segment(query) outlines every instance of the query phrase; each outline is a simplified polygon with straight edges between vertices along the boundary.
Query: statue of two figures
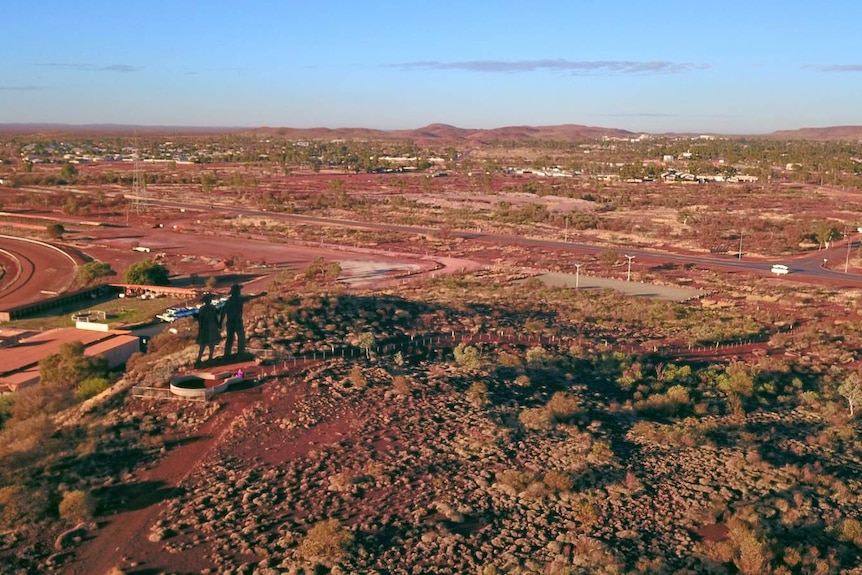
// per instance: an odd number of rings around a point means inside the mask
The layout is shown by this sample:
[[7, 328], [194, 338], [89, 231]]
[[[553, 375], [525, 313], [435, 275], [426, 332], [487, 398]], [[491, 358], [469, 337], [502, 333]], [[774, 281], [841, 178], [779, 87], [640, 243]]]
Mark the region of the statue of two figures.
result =
[[[220, 311], [212, 304], [213, 294], [204, 294], [202, 300], [204, 304], [200, 309], [197, 316], [197, 320], [199, 327], [197, 341], [199, 347], [196, 365], [200, 365], [205, 349], [208, 350], [208, 361], [212, 362], [215, 346], [221, 341], [221, 331], [224, 324], [226, 331], [224, 357], [241, 357], [245, 355], [245, 346], [246, 342], [243, 318], [243, 307], [245, 302], [255, 298], [263, 296], [266, 292], [249, 296], [241, 295], [241, 285], [235, 283], [231, 288], [229, 297]], [[235, 341], [237, 345], [236, 354], [231, 353]]]

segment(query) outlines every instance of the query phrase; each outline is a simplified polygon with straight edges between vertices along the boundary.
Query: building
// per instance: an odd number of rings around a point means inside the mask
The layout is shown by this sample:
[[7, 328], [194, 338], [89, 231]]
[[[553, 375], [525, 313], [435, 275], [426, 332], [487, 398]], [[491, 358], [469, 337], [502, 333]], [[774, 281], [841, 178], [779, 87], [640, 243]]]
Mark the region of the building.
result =
[[122, 330], [96, 331], [71, 328], [60, 328], [38, 332], [32, 331], [0, 329], [0, 338], [6, 345], [0, 347], [0, 394], [15, 392], [20, 389], [38, 383], [39, 379], [39, 360], [59, 352], [63, 344], [79, 341], [85, 346], [85, 355], [92, 356], [100, 355], [106, 358], [110, 367], [115, 368], [125, 363], [133, 353], [140, 351], [140, 338]]

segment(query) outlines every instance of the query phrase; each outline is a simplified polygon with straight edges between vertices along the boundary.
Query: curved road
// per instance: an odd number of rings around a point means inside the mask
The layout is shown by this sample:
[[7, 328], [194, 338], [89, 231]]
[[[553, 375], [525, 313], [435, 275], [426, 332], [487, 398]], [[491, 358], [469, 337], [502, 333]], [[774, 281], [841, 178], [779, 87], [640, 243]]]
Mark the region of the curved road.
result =
[[46, 243], [10, 236], [0, 235], [0, 261], [3, 261], [7, 273], [0, 281], [0, 307], [9, 308], [38, 301], [46, 297], [65, 291], [71, 283], [75, 275], [76, 263], [73, 258], [61, 250]]

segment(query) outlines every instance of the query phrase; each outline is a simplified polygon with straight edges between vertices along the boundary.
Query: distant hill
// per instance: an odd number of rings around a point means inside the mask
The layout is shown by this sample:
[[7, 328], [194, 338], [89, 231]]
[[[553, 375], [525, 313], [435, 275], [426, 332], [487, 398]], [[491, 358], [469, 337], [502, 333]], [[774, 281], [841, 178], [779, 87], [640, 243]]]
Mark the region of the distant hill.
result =
[[422, 144], [468, 143], [481, 144], [503, 140], [507, 141], [536, 139], [561, 140], [583, 140], [607, 137], [631, 137], [636, 133], [625, 130], [577, 125], [541, 126], [517, 126], [488, 129], [468, 129], [440, 123], [436, 123], [416, 129], [388, 131], [358, 128], [312, 128], [308, 129], [286, 128], [261, 128], [250, 131], [259, 134], [273, 134], [294, 139], [347, 139], [410, 140]]
[[[218, 134], [240, 134], [279, 137], [295, 140], [409, 140], [421, 145], [481, 145], [496, 141], [540, 140], [555, 140], [574, 141], [604, 138], [629, 138], [641, 133], [619, 129], [570, 124], [546, 126], [511, 126], [488, 129], [463, 128], [441, 123], [435, 123], [420, 128], [403, 130], [384, 130], [365, 128], [215, 127], [163, 126], [147, 126], [112, 124], [96, 124], [80, 125], [47, 124], [0, 124], [0, 134], [35, 134], [48, 135], [71, 134], [98, 134], [127, 136], [133, 133], [144, 135], [196, 136]], [[750, 135], [744, 137], [756, 138], [808, 140], [817, 141], [839, 140], [862, 141], [862, 126], [834, 126], [826, 127], [776, 131], [770, 134]], [[693, 134], [665, 133], [656, 136], [688, 137]]]
[[836, 140], [855, 141], [862, 141], [862, 126], [834, 126], [832, 127], [810, 128], [804, 128], [793, 130], [783, 130], [774, 132], [769, 135], [770, 138], [779, 139], [784, 139], [824, 141]]

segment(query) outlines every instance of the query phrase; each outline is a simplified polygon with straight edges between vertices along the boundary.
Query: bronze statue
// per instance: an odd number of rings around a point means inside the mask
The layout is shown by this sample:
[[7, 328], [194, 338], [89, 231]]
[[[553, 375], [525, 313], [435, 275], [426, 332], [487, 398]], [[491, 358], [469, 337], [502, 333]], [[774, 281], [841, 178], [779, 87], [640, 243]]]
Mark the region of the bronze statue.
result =
[[212, 303], [212, 294], [204, 294], [202, 298], [204, 305], [200, 308], [196, 318], [199, 326], [197, 340], [199, 347], [196, 363], [200, 365], [204, 349], [208, 347], [208, 360], [212, 361], [215, 347], [221, 338], [221, 318], [218, 309]]
[[241, 286], [235, 283], [231, 288], [229, 297], [221, 311], [221, 321], [224, 321], [226, 325], [226, 338], [224, 355], [226, 357], [231, 354], [231, 349], [235, 338], [237, 342], [237, 355], [242, 355], [245, 351], [245, 334], [243, 320], [243, 306], [245, 302], [258, 297], [262, 297], [266, 292], [250, 296], [245, 296], [241, 295]]

